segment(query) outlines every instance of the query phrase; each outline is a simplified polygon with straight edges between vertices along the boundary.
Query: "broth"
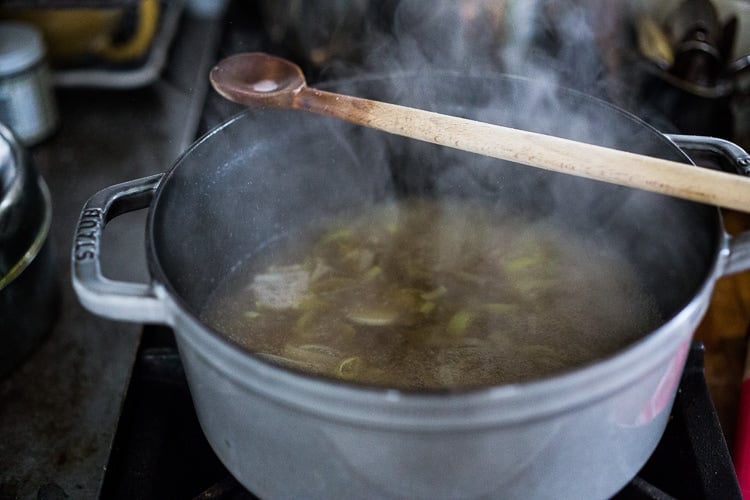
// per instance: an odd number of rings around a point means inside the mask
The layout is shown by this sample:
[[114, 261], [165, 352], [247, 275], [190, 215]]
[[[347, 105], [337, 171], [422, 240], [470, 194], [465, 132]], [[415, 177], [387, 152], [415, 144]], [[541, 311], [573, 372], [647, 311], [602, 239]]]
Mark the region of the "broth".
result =
[[201, 316], [206, 323], [235, 342], [270, 361], [304, 371], [365, 384], [411, 390], [467, 388], [521, 382], [562, 372], [615, 353], [657, 327], [662, 321], [653, 298], [640, 285], [637, 274], [617, 252], [591, 241], [584, 241], [547, 222], [531, 221], [503, 214], [479, 202], [411, 199], [374, 206], [329, 220], [269, 244], [242, 263], [212, 293]]

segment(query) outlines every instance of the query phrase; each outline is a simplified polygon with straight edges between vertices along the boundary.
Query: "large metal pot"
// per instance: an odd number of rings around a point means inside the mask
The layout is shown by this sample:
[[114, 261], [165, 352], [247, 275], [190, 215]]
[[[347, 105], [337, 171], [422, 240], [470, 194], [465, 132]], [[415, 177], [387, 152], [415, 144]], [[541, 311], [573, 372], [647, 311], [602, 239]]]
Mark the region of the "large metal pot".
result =
[[50, 330], [57, 316], [59, 301], [59, 285], [51, 247], [48, 238], [52, 215], [51, 198], [45, 182], [30, 164], [25, 151], [8, 128], [0, 124], [0, 377], [8, 373], [28, 356]]
[[[83, 209], [73, 248], [74, 286], [83, 304], [93, 312], [113, 319], [165, 324], [173, 327], [200, 422], [217, 455], [244, 485], [263, 498], [603, 498], [613, 494], [638, 472], [656, 446], [664, 430], [693, 331], [706, 310], [717, 277], [749, 267], [750, 236], [728, 237], [716, 208], [492, 160], [366, 130], [326, 118], [291, 111], [259, 110], [242, 114], [208, 134], [185, 153], [168, 173], [113, 186], [96, 194]], [[198, 315], [210, 292], [230, 269], [270, 239], [332, 212], [406, 193], [467, 196], [504, 201], [507, 210], [551, 218], [575, 235], [618, 246], [638, 270], [645, 286], [654, 294], [665, 320], [662, 326], [615, 355], [561, 375], [527, 383], [469, 391], [414, 393], [363, 387], [312, 376], [275, 366], [240, 349], [200, 321]], [[437, 78], [398, 76], [339, 82], [337, 90], [595, 142], [679, 161], [690, 161], [672, 140], [628, 114], [585, 96], [512, 78], [448, 75]], [[120, 213], [148, 206], [147, 249], [151, 280], [148, 284], [112, 282], [100, 276], [100, 240], [106, 221]], [[748, 161], [745, 153], [729, 143], [698, 141], [702, 148], [731, 151], [737, 164]]]

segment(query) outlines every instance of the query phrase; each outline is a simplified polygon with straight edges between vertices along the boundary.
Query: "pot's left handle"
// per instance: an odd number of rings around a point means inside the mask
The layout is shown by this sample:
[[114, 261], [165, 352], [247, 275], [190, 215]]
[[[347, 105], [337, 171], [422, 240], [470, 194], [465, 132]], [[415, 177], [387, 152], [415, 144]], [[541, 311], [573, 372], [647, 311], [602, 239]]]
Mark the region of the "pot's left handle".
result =
[[91, 197], [82, 210], [76, 229], [72, 251], [72, 279], [74, 288], [81, 303], [90, 311], [108, 318], [133, 322], [169, 324], [169, 314], [164, 303], [157, 295], [153, 284], [143, 284], [109, 280], [101, 274], [101, 239], [104, 228], [111, 219], [125, 213], [149, 207], [163, 174], [158, 174], [105, 188]]

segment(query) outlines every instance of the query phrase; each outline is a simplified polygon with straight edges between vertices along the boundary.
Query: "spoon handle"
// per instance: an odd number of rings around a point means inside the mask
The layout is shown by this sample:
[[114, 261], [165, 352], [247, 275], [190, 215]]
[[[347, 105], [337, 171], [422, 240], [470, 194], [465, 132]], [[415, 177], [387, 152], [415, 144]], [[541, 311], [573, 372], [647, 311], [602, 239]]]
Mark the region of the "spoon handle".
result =
[[566, 139], [382, 102], [327, 92], [305, 86], [296, 94], [292, 107], [333, 117], [398, 135], [440, 145], [549, 170], [640, 189], [750, 213], [750, 178], [686, 164], [584, 143]]

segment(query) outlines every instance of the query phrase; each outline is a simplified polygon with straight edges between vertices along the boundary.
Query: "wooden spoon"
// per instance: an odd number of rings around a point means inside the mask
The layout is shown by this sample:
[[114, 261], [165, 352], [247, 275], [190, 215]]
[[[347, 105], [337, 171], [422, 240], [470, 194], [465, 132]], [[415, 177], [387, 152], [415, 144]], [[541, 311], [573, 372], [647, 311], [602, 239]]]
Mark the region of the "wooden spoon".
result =
[[750, 178], [737, 175], [570, 140], [377, 101], [328, 92], [308, 87], [301, 69], [290, 61], [263, 53], [247, 53], [231, 56], [221, 61], [210, 71], [210, 81], [217, 92], [229, 100], [245, 105], [305, 110], [337, 118], [368, 127], [419, 140], [549, 170], [659, 193], [694, 201], [750, 212]]

